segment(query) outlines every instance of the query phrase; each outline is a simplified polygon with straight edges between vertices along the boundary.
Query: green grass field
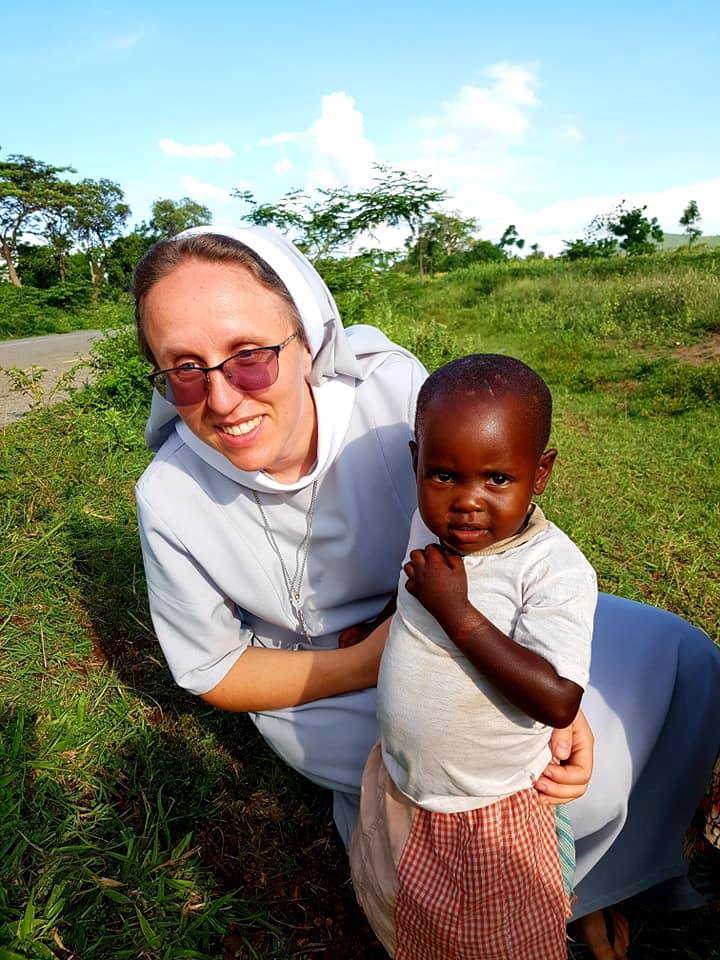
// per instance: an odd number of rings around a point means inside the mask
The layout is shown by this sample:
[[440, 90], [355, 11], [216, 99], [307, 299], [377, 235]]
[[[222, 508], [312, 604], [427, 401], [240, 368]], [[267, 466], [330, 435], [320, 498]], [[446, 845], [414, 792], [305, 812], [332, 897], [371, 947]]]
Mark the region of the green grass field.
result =
[[[232, 958], [382, 958], [353, 899], [342, 849], [333, 832], [329, 798], [275, 761], [246, 718], [217, 712], [174, 686], [153, 636], [146, 603], [132, 492], [134, 481], [150, 459], [141, 439], [147, 401], [142, 362], [132, 354], [132, 337], [124, 332], [100, 348], [97, 385], [56, 408], [41, 409], [0, 433], [0, 959], [69, 960]], [[602, 588], [670, 608], [720, 637], [720, 580], [716, 562], [720, 530], [720, 367], [717, 346], [720, 323], [720, 256], [703, 253], [591, 264], [513, 263], [481, 267], [425, 281], [398, 275], [331, 275], [347, 319], [378, 324], [433, 366], [472, 349], [511, 353], [535, 365], [551, 383], [557, 405], [553, 441], [561, 453], [543, 508], [576, 539], [596, 566]], [[634, 958], [720, 959], [720, 914], [661, 915], [631, 904]]]

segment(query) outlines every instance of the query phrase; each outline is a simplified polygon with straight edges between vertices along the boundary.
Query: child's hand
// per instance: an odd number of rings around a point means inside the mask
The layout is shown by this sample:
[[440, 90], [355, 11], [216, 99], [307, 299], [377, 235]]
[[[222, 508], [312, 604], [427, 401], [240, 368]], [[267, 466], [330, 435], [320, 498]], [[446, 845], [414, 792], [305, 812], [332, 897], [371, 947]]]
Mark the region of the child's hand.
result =
[[403, 567], [408, 578], [406, 588], [438, 621], [445, 629], [448, 620], [464, 610], [467, 605], [467, 579], [462, 557], [445, 552], [437, 544], [430, 544], [426, 548], [411, 551], [409, 562]]

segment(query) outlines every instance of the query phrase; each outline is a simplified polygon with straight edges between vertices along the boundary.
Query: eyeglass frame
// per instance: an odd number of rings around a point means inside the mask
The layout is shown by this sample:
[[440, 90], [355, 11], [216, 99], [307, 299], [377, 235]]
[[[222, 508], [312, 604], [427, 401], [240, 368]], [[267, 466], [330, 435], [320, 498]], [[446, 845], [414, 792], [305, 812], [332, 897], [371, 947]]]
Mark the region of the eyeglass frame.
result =
[[[279, 344], [254, 348], [240, 351], [228, 357], [219, 364], [209, 367], [203, 367], [199, 365], [191, 364], [154, 371], [146, 377], [153, 387], [157, 389], [155, 382], [158, 377], [181, 372], [203, 372], [205, 382], [205, 395], [207, 395], [209, 387], [209, 373], [218, 370], [224, 374], [223, 367], [230, 361], [242, 356], [247, 357], [257, 352], [266, 351], [274, 351], [278, 365], [278, 376], [279, 374], [279, 352], [297, 336], [299, 332], [295, 331]], [[227, 376], [225, 378], [229, 385], [238, 392], [257, 392], [257, 390], [248, 390], [236, 387]], [[260, 390], [267, 389], [277, 381], [277, 375], [275, 380], [266, 387], [257, 388]]]

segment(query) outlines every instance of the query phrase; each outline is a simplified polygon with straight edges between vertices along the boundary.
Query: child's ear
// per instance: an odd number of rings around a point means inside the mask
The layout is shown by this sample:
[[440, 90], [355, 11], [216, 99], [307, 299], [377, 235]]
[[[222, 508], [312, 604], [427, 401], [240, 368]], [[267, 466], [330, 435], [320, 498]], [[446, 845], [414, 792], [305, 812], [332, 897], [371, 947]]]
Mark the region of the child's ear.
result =
[[554, 447], [543, 452], [540, 458], [537, 466], [533, 488], [533, 493], [538, 495], [544, 492], [551, 475], [558, 451]]
[[409, 443], [410, 450], [412, 459], [413, 470], [417, 475], [418, 455], [418, 448], [417, 444], [413, 439]]

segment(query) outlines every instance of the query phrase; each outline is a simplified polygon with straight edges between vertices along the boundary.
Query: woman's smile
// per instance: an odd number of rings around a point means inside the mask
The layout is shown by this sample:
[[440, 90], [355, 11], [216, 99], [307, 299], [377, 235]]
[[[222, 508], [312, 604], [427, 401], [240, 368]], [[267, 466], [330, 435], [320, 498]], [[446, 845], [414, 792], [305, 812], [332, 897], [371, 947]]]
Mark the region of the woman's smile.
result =
[[236, 440], [240, 438], [245, 438], [249, 441], [253, 440], [255, 436], [255, 432], [260, 426], [264, 418], [263, 413], [250, 419], [245, 420], [235, 424], [224, 424], [218, 425], [216, 429], [220, 431], [224, 438], [231, 438], [231, 440]]

